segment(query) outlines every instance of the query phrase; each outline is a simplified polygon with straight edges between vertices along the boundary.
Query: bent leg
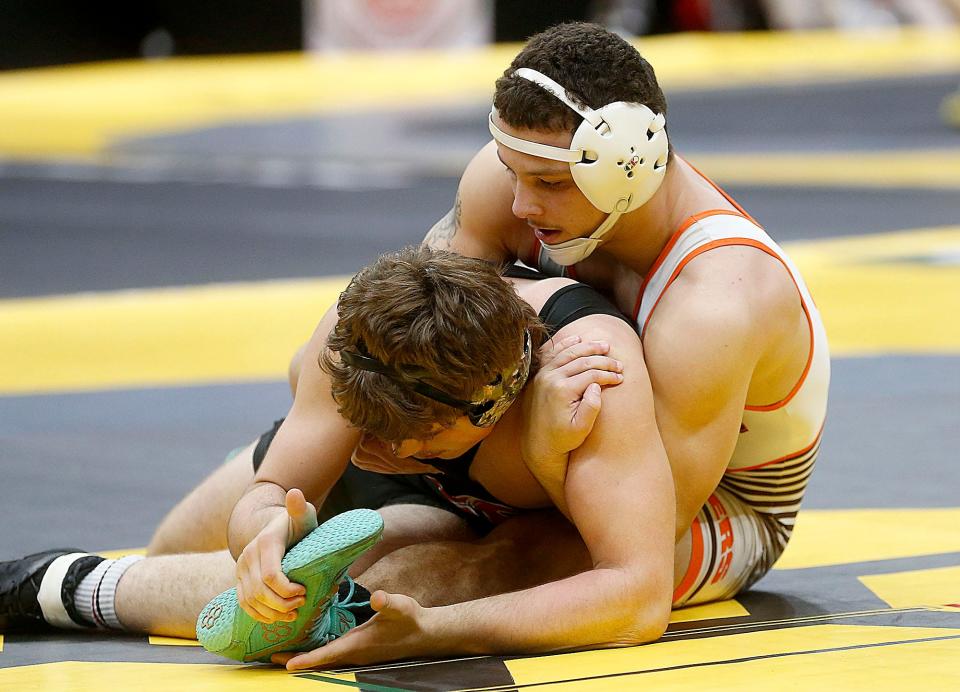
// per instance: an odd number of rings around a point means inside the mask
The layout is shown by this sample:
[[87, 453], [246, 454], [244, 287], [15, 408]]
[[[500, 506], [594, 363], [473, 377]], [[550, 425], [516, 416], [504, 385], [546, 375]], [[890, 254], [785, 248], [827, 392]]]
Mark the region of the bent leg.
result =
[[441, 541], [471, 541], [477, 539], [477, 534], [469, 528], [465, 520], [450, 512], [433, 506], [413, 504], [399, 504], [382, 507], [377, 510], [384, 519], [384, 531], [380, 542], [355, 561], [349, 572], [351, 577], [356, 578], [375, 563], [394, 551], [416, 544]]
[[350, 576], [355, 577], [389, 553], [413, 544], [431, 541], [473, 541], [479, 536], [469, 526], [466, 519], [445, 508], [446, 504], [433, 493], [420, 477], [394, 474], [384, 474], [363, 470], [350, 463], [318, 509], [318, 521], [321, 523], [339, 514], [353, 509], [366, 508], [378, 511], [384, 519], [384, 532], [381, 541], [357, 560], [350, 571]]
[[576, 529], [560, 514], [552, 509], [523, 514], [507, 520], [481, 539], [473, 541], [452, 540], [410, 545], [395, 550], [374, 564], [356, 579], [371, 592], [378, 589], [410, 595], [424, 606], [446, 605], [527, 588], [574, 575], [592, 567], [589, 554]]
[[767, 572], [782, 552], [789, 538], [789, 529], [768, 514], [758, 512], [742, 499], [721, 486], [711, 496], [695, 518], [690, 528], [677, 544], [675, 559], [675, 588], [673, 599], [674, 608], [730, 598], [749, 587]]
[[147, 548], [147, 555], [167, 555], [171, 554], [218, 551], [227, 548], [227, 525], [233, 508], [253, 479], [252, 455], [255, 444], [251, 444], [222, 464], [168, 513], [157, 528]]

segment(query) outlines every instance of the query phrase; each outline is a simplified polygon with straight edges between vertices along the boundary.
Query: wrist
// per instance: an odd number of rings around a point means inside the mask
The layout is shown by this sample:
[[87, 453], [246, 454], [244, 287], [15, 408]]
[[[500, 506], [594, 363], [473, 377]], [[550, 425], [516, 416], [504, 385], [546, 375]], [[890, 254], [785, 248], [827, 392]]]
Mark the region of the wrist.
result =
[[282, 488], [269, 483], [272, 488], [258, 485], [249, 490], [235, 505], [228, 522], [227, 533], [228, 547], [235, 560], [244, 549], [267, 526], [278, 516], [286, 513], [283, 499], [285, 494]]
[[479, 655], [493, 653], [488, 646], [484, 645], [485, 638], [479, 634], [476, 628], [464, 624], [470, 622], [471, 618], [465, 618], [458, 603], [451, 605], [422, 608], [420, 631], [428, 647], [426, 655], [440, 656], [471, 654]]

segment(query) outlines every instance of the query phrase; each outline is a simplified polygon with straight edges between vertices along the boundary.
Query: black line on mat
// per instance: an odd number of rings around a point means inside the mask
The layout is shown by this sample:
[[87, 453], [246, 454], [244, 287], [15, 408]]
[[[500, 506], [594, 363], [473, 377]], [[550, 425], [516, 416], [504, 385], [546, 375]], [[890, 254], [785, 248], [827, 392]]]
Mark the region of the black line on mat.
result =
[[371, 684], [372, 683], [355, 682], [328, 677], [317, 673], [304, 673], [293, 675], [297, 678], [317, 681], [351, 687], [372, 692], [411, 692], [411, 690], [404, 688]]
[[753, 656], [740, 658], [689, 664], [611, 674], [547, 681], [525, 684], [498, 687], [464, 688], [455, 692], [493, 692], [528, 688], [543, 687], [551, 685], [606, 679], [704, 667], [742, 663], [746, 662], [802, 655], [826, 653], [862, 649], [875, 648], [905, 644], [922, 643], [936, 641], [960, 639], [960, 635], [944, 635], [944, 636], [876, 643], [855, 645]]

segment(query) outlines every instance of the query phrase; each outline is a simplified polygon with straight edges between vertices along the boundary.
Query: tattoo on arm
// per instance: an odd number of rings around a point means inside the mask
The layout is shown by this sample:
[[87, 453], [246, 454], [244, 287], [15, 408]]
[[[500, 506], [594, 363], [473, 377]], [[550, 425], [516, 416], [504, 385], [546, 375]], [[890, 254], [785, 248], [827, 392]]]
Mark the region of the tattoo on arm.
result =
[[459, 192], [458, 192], [452, 209], [430, 229], [424, 240], [424, 244], [437, 249], [451, 249], [453, 238], [460, 229], [461, 225], [461, 202]]

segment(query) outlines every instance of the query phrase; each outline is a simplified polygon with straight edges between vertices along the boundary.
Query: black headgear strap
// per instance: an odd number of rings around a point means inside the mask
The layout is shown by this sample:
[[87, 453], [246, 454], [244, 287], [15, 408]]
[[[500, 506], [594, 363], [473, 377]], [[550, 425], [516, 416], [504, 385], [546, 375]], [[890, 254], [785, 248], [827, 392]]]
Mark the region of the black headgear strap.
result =
[[[399, 371], [368, 354], [355, 353], [344, 349], [339, 352], [341, 360], [351, 367], [384, 375], [398, 384], [428, 398], [464, 411], [472, 417], [484, 413], [494, 402], [483, 402], [479, 404], [455, 398], [411, 374]], [[367, 351], [362, 343], [357, 345], [359, 351]]]

